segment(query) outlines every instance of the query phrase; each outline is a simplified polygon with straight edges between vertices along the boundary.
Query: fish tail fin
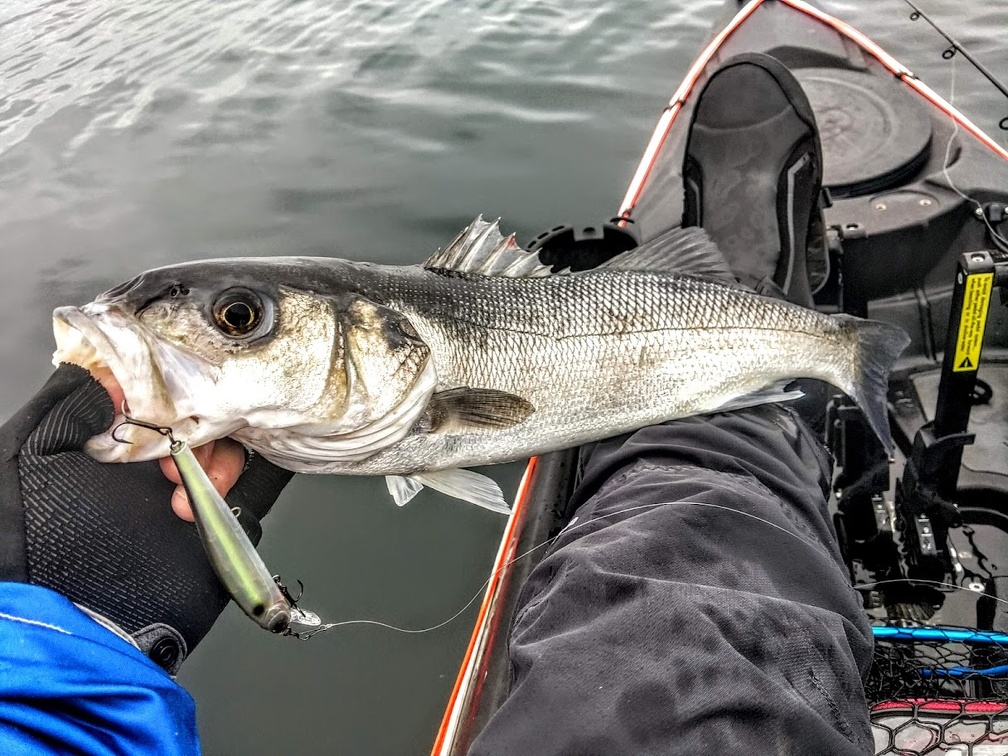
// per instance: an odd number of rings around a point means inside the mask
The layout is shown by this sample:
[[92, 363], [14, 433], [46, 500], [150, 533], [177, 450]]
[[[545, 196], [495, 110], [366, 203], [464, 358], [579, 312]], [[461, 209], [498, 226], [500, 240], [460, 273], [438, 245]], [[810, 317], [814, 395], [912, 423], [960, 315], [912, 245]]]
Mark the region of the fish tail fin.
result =
[[886, 323], [840, 314], [833, 317], [843, 328], [850, 329], [854, 336], [857, 356], [854, 367], [854, 373], [842, 387], [861, 409], [869, 424], [888, 452], [893, 452], [894, 444], [890, 430], [887, 404], [888, 382], [891, 369], [910, 341], [906, 333], [899, 327]]

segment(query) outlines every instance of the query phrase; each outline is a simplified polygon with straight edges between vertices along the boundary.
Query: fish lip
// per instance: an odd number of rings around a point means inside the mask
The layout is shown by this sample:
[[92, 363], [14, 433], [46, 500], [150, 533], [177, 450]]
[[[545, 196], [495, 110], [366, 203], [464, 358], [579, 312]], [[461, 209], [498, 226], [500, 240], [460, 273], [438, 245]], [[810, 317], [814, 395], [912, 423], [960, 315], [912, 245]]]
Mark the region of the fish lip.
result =
[[[114, 407], [115, 417], [113, 430], [124, 421], [126, 408], [139, 419], [156, 421], [174, 415], [170, 400], [159, 402], [151, 396], [136, 392], [142, 385], [153, 382], [154, 372], [149, 343], [131, 324], [129, 316], [118, 308], [107, 304], [93, 303], [81, 308], [70, 306], [56, 308], [53, 313], [53, 330], [56, 343], [53, 359], [55, 365], [65, 362], [78, 365], [92, 373], [95, 368], [108, 368], [123, 392], [124, 407]], [[89, 439], [85, 447], [90, 454], [101, 461], [128, 461], [167, 454], [168, 440], [164, 439], [157, 443], [158, 451], [144, 451], [142, 457], [137, 455], [140, 449], [111, 436], [111, 430]], [[128, 360], [117, 348], [109, 332], [130, 333], [141, 347], [134, 359]], [[121, 437], [132, 437], [144, 429], [132, 427], [116, 434]]]
[[[55, 308], [53, 315], [53, 328], [56, 347], [53, 356], [53, 365], [58, 365], [65, 362], [77, 365], [89, 371], [97, 367], [104, 367], [110, 370], [126, 395], [128, 389], [124, 382], [126, 370], [124, 362], [104, 330], [95, 323], [93, 319], [80, 308], [71, 306]], [[75, 351], [74, 339], [78, 339], [86, 349], [90, 349], [92, 354], [85, 352], [83, 360]], [[128, 404], [130, 398], [127, 393], [126, 400]]]

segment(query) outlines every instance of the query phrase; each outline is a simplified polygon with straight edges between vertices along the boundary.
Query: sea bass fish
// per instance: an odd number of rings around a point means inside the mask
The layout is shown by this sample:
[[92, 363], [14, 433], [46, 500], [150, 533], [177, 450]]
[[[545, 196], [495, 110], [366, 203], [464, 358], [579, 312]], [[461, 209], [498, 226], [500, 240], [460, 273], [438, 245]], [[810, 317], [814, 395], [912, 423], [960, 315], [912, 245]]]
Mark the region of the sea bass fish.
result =
[[[178, 264], [149, 271], [81, 306], [54, 310], [55, 361], [110, 370], [123, 389], [130, 416], [167, 427], [193, 446], [229, 435], [284, 468], [299, 472], [383, 475], [396, 502], [403, 505], [425, 485], [494, 510], [508, 511], [499, 488], [491, 479], [462, 468], [509, 461], [585, 443], [670, 419], [782, 399], [782, 382], [801, 377], [824, 379], [854, 398], [887, 448], [892, 448], [885, 397], [888, 373], [909, 340], [901, 330], [888, 324], [822, 313], [758, 295], [735, 285], [720, 254], [700, 228], [675, 229], [592, 270], [555, 272], [479, 217], [448, 246], [417, 266], [387, 266], [325, 258], [238, 258]], [[148, 460], [168, 455], [168, 439], [143, 427], [125, 426], [90, 439], [86, 450], [101, 461]]]

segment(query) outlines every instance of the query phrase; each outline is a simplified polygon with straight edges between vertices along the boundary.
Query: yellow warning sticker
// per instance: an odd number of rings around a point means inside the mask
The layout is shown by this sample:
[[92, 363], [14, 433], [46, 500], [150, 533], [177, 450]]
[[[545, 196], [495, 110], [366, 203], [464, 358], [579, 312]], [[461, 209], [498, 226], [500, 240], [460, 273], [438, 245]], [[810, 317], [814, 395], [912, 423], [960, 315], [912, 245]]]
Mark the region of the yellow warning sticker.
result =
[[956, 345], [956, 350], [953, 368], [954, 372], [976, 371], [979, 363], [994, 275], [993, 273], [972, 274], [967, 277], [961, 317]]

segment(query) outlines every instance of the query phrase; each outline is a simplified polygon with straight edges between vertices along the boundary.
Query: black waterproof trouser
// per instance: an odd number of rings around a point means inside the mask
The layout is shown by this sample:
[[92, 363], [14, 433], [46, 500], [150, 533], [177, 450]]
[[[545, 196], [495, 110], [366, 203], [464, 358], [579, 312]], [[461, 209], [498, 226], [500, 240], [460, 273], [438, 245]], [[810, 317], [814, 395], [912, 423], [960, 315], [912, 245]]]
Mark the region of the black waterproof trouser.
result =
[[862, 679], [871, 662], [872, 636], [859, 599], [842, 565], [825, 502], [832, 468], [827, 453], [795, 414], [780, 407], [767, 407], [657, 425], [599, 445], [588, 458], [584, 479], [575, 494], [576, 515], [523, 586], [510, 641], [512, 692], [472, 747], [471, 756], [637, 754], [865, 754], [873, 749]]

